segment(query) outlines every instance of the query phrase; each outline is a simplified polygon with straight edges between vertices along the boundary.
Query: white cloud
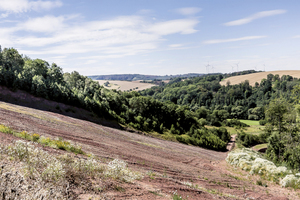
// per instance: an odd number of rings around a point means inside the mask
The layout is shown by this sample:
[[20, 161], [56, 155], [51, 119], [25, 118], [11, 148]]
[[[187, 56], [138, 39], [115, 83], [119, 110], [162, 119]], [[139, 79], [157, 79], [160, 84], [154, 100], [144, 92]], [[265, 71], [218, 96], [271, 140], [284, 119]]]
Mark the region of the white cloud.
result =
[[223, 39], [209, 40], [202, 42], [205, 44], [215, 44], [220, 43], [235, 42], [240, 41], [251, 40], [264, 38], [267, 36], [248, 36], [244, 37], [236, 38], [227, 39]]
[[187, 16], [196, 14], [202, 10], [201, 8], [195, 7], [184, 7], [186, 8], [181, 8], [176, 10], [176, 12], [182, 15], [186, 15]]
[[18, 26], [24, 30], [36, 32], [44, 32], [48, 33], [55, 32], [62, 29], [65, 26], [64, 23], [65, 18], [63, 17], [45, 16], [43, 17], [42, 17], [31, 19], [27, 21], [24, 24], [23, 22]]
[[300, 38], [300, 35], [297, 35], [292, 38]]
[[1, 18], [5, 18], [9, 16], [9, 14], [7, 13], [2, 13], [0, 17]]
[[176, 20], [173, 20], [162, 22], [157, 23], [152, 25], [148, 28], [146, 30], [153, 33], [160, 35], [166, 35], [178, 33], [185, 34], [191, 34], [196, 32], [198, 31], [193, 28], [200, 22], [198, 20], [194, 19], [180, 19]]
[[[102, 20], [86, 22], [82, 21], [78, 22], [71, 16], [46, 16], [30, 19], [24, 22], [20, 22], [12, 29], [6, 30], [3, 36], [6, 36], [0, 38], [0, 42], [5, 38], [10, 42], [9, 46], [27, 47], [23, 54], [36, 55], [49, 55], [51, 56], [58, 55], [85, 54], [84, 57], [90, 60], [95, 60], [107, 58], [117, 58], [126, 56], [139, 54], [155, 50], [159, 47], [159, 43], [165, 40], [165, 36], [171, 34], [190, 34], [196, 32], [194, 26], [199, 23], [196, 19], [182, 19], [160, 22], [156, 23], [152, 21], [148, 21], [141, 17], [137, 16], [122, 16], [107, 20]], [[181, 46], [179, 44], [169, 46], [174, 48]], [[18, 34], [22, 32], [22, 36]], [[33, 50], [38, 48], [38, 51]]]
[[0, 10], [8, 12], [17, 13], [27, 12], [31, 10], [38, 11], [51, 9], [53, 8], [62, 6], [62, 2], [60, 0], [52, 1], [45, 1], [37, 0], [39, 1], [20, 0], [0, 0]]
[[182, 44], [172, 44], [170, 45], [169, 46], [169, 47], [174, 48], [182, 47], [184, 45]]
[[271, 16], [276, 15], [282, 14], [286, 13], [286, 10], [272, 10], [268, 11], [265, 11], [259, 12], [245, 18], [244, 18], [237, 20], [231, 21], [223, 24], [226, 26], [234, 26], [246, 24], [251, 22], [257, 19]]

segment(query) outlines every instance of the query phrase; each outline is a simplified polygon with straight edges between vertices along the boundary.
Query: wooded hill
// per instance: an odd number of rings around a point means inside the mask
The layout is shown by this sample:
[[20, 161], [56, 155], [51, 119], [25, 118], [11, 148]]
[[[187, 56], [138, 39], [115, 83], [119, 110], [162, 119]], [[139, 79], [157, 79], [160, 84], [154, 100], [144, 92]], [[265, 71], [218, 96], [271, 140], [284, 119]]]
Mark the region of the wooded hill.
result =
[[195, 77], [204, 75], [205, 74], [192, 73], [188, 73], [188, 74], [170, 75], [161, 76], [155, 75], [151, 75], [133, 74], [122, 74], [104, 75], [99, 75], [87, 76], [90, 78], [94, 80], [119, 80], [127, 81], [146, 80], [153, 80], [151, 81], [158, 80], [167, 80], [178, 77], [185, 78]]
[[[144, 96], [150, 96], [163, 102], [172, 102], [177, 105], [186, 106], [193, 112], [197, 113], [197, 117], [207, 119], [209, 125], [220, 126], [222, 121], [229, 118], [246, 119], [259, 120], [265, 118], [265, 108], [271, 100], [281, 97], [291, 102], [292, 91], [294, 86], [300, 83], [299, 79], [287, 75], [280, 77], [277, 75], [268, 74], [267, 79], [264, 79], [259, 83], [252, 87], [247, 80], [242, 83], [234, 85], [220, 85], [220, 81], [225, 78], [229, 74], [221, 74], [219, 75], [213, 75], [191, 78], [184, 81], [180, 78], [176, 78], [171, 81], [166, 86], [158, 86], [139, 92]], [[249, 73], [253, 73], [255, 71], [246, 71]]]
[[216, 126], [232, 126], [239, 127], [240, 125], [236, 124], [236, 120], [226, 120], [231, 118], [259, 120], [261, 125], [265, 125], [264, 132], [259, 135], [246, 134], [241, 128], [237, 138], [238, 143], [242, 146], [251, 147], [257, 144], [268, 143], [268, 147], [265, 156], [277, 164], [286, 166], [292, 169], [300, 170], [300, 147], [299, 143], [300, 137], [300, 121], [299, 117], [300, 113], [299, 97], [300, 93], [300, 80], [289, 75], [268, 74], [266, 79], [262, 79], [261, 82], [251, 86], [247, 80], [239, 84], [233, 85], [228, 84], [222, 86], [218, 83], [228, 75], [216, 75], [193, 78], [183, 81], [179, 78], [174, 79], [168, 84], [164, 86], [158, 86], [139, 92], [145, 96], [150, 96], [162, 102], [172, 102], [177, 105], [183, 106], [188, 108], [195, 113], [196, 117], [205, 124]]
[[96, 82], [89, 78], [81, 75], [75, 71], [71, 73], [63, 73], [62, 69], [54, 63], [51, 65], [46, 61], [39, 59], [30, 59], [29, 57], [20, 55], [16, 49], [12, 48], [5, 48], [0, 54], [0, 84], [14, 90], [20, 89], [28, 92], [36, 96], [78, 107], [86, 109], [103, 118], [116, 121], [124, 126], [148, 132], [154, 132], [160, 135], [161, 138], [168, 139], [177, 140], [181, 142], [212, 149], [219, 150], [226, 150], [226, 145], [230, 138], [229, 134], [225, 128], [215, 129], [209, 130], [204, 127], [205, 123], [198, 118], [195, 113], [185, 106], [180, 106], [170, 102], [162, 102], [151, 97], [145, 97], [136, 92], [124, 92], [105, 89]]

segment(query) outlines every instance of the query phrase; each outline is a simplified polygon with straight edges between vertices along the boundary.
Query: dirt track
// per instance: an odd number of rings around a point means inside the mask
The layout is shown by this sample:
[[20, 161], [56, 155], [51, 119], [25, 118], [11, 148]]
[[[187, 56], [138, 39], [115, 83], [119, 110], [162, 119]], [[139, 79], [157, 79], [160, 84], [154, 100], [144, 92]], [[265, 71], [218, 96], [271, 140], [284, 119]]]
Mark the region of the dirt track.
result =
[[[268, 185], [272, 187], [265, 188], [254, 184], [257, 177], [253, 176], [247, 177], [247, 173], [228, 166], [224, 160], [226, 157], [227, 153], [213, 151], [159, 139], [111, 128], [86, 121], [77, 119], [52, 112], [38, 110], [6, 103], [0, 101], [0, 124], [5, 124], [17, 130], [22, 131], [34, 132], [45, 136], [60, 137], [81, 144], [85, 152], [91, 152], [103, 160], [118, 158], [125, 160], [129, 163], [129, 167], [145, 173], [145, 177], [141, 180], [137, 181], [133, 184], [121, 184], [126, 192], [120, 192], [113, 190], [109, 190], [105, 191], [108, 197], [118, 199], [171, 199], [171, 195], [176, 191], [185, 199], [245, 199], [249, 198], [260, 199], [288, 199], [280, 196], [286, 196], [290, 193], [289, 199], [298, 199], [294, 192], [281, 188], [276, 185]], [[16, 138], [0, 133], [1, 142], [8, 142]], [[151, 178], [146, 175], [150, 171], [156, 174], [155, 178]], [[198, 187], [190, 187], [183, 183], [188, 182]], [[84, 199], [88, 199], [88, 194], [83, 194], [79, 196]]]

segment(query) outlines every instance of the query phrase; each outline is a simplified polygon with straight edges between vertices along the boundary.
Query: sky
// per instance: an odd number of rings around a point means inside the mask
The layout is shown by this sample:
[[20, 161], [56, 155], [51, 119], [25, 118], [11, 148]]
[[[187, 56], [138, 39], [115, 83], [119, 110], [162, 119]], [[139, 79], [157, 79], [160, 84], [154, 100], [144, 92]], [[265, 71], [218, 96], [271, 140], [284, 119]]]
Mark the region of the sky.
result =
[[281, 70], [300, 70], [300, 0], [294, 0], [51, 0], [0, 0], [0, 45], [4, 48], [15, 48], [22, 54], [34, 59], [39, 58], [62, 67], [64, 72], [77, 71], [84, 75], [133, 74], [166, 75], [192, 73], [228, 73], [250, 69], [266, 71]]

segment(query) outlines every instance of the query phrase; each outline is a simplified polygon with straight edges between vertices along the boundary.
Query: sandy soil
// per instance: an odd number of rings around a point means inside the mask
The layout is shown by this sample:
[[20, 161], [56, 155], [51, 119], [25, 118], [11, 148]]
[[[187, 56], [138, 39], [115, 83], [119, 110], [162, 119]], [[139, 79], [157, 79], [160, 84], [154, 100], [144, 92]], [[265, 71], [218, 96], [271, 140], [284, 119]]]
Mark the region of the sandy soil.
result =
[[279, 71], [272, 71], [255, 73], [251, 74], [236, 76], [230, 77], [225, 79], [220, 82], [221, 85], [226, 85], [227, 83], [227, 81], [229, 81], [231, 85], [239, 84], [240, 83], [246, 81], [244, 80], [249, 80], [249, 84], [252, 86], [254, 86], [256, 82], [260, 83], [262, 79], [267, 78], [267, 75], [270, 74], [276, 75], [277, 73], [280, 77], [283, 75], [289, 75], [293, 77], [300, 78], [300, 70], [283, 70]]
[[[45, 136], [56, 137], [60, 137], [81, 144], [85, 152], [91, 152], [101, 159], [107, 160], [118, 158], [127, 161], [130, 168], [144, 173], [144, 178], [133, 183], [122, 183], [121, 186], [125, 191], [116, 191], [113, 187], [102, 192], [109, 199], [171, 199], [175, 191], [185, 199], [279, 199], [299, 199], [298, 192], [283, 188], [270, 182], [267, 188], [256, 185], [257, 176], [251, 176], [246, 172], [234, 168], [228, 165], [225, 161], [227, 154], [226, 152], [218, 152], [201, 148], [163, 140], [147, 136], [143, 134], [132, 133], [112, 128], [87, 121], [66, 116], [61, 114], [24, 107], [0, 101], [0, 123], [11, 127], [17, 130], [38, 133]], [[9, 135], [1, 133], [0, 136], [1, 142], [6, 143], [18, 139]], [[89, 199], [91, 195], [82, 193], [78, 195], [80, 199]], [[149, 172], [155, 173], [154, 177], [149, 177]]]
[[[131, 89], [137, 91], [138, 91], [150, 88], [156, 85], [148, 83], [140, 83], [140, 81], [121, 81], [103, 80], [95, 80], [98, 81], [100, 85], [102, 85], [106, 82], [109, 81], [110, 85], [110, 87], [103, 86], [108, 89], [114, 89], [123, 91], [127, 91]], [[138, 89], [135, 88], [138, 87]]]

